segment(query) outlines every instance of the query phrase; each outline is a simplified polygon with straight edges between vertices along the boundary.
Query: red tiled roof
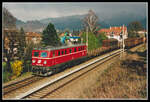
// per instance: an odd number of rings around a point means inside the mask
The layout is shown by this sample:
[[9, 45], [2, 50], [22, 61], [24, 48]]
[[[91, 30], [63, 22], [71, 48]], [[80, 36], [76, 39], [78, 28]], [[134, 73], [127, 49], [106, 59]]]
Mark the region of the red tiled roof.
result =
[[[102, 29], [98, 31], [99, 33], [104, 32], [107, 34], [105, 35], [110, 35], [112, 31], [113, 33], [114, 31], [114, 35], [120, 35], [120, 34], [123, 30], [123, 26], [121, 27], [111, 27], [107, 29]], [[128, 28], [124, 26], [124, 33], [127, 29]]]
[[27, 31], [26, 36], [30, 37], [28, 36], [35, 37], [41, 37], [41, 35], [35, 32], [28, 32]]
[[61, 32], [60, 37], [64, 36], [64, 33], [62, 33]]

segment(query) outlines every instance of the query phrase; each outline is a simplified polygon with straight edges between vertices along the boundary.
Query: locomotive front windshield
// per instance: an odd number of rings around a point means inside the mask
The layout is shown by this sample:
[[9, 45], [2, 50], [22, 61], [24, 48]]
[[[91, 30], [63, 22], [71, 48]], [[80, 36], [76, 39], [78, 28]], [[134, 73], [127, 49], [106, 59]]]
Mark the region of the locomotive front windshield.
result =
[[37, 57], [39, 56], [39, 52], [34, 52], [34, 56]]
[[47, 53], [46, 52], [42, 52], [41, 55], [41, 57], [47, 57]]

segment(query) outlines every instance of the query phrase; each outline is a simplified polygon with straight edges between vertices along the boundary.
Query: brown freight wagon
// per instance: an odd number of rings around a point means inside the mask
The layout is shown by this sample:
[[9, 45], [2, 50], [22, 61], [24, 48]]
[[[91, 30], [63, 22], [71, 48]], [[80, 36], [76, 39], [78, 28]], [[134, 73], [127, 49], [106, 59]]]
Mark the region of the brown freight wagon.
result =
[[129, 38], [125, 39], [125, 46], [126, 48], [130, 48], [140, 44], [143, 43], [143, 38]]
[[111, 38], [112, 39], [103, 40], [102, 46], [105, 47], [118, 47], [118, 40]]

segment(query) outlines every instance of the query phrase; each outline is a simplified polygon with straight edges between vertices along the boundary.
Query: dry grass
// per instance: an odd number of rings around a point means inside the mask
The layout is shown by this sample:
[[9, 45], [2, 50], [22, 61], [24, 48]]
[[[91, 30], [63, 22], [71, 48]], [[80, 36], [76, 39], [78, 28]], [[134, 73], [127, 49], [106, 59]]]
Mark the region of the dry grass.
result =
[[[146, 98], [147, 96], [147, 89], [146, 68], [146, 64], [137, 53], [133, 53], [135, 54], [128, 54], [124, 60], [120, 60], [115, 63], [111, 64], [103, 74], [98, 76], [97, 81], [96, 83], [89, 88], [85, 90], [84, 91], [84, 95], [80, 96], [83, 98]], [[145, 51], [140, 49], [139, 51]]]

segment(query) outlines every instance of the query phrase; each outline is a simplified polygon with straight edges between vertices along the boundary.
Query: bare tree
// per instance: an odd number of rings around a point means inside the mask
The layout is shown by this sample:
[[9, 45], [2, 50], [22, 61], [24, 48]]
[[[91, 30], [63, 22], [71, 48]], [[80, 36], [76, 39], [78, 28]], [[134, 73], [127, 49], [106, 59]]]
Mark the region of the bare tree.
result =
[[98, 17], [95, 13], [95, 12], [91, 10], [90, 9], [87, 15], [88, 16], [85, 16], [83, 20], [83, 24], [84, 28], [88, 27], [89, 31], [95, 33], [98, 27], [97, 21], [98, 23]]
[[16, 19], [4, 6], [3, 9], [3, 21], [2, 19], [3, 23], [3, 28], [12, 29], [16, 29]]

